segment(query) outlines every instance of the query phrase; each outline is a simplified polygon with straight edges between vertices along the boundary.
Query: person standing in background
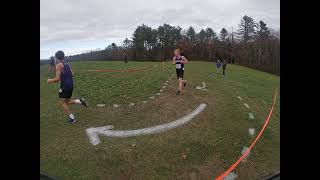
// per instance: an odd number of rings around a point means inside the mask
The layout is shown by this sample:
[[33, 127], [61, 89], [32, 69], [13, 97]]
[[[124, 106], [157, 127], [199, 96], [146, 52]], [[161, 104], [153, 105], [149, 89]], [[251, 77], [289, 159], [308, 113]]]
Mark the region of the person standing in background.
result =
[[124, 55], [124, 61], [126, 65], [128, 62], [127, 58], [127, 54], [126, 53], [122, 54]]
[[49, 70], [50, 72], [54, 72], [55, 70], [55, 63], [56, 65], [54, 57], [52, 55], [49, 60]]
[[227, 60], [223, 60], [222, 69], [223, 67], [223, 78], [225, 75], [225, 71], [227, 63]]

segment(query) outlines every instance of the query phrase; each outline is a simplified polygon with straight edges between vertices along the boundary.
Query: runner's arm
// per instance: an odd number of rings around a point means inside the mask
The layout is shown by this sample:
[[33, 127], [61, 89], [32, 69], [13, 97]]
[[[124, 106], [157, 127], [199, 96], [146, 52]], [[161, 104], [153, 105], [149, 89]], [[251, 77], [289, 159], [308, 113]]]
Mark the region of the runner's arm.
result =
[[70, 70], [72, 74], [72, 76], [74, 76], [74, 72], [72, 70], [70, 64], [69, 66]]
[[62, 79], [60, 78], [61, 72], [62, 64], [57, 64], [56, 67], [56, 74], [55, 78], [51, 79], [49, 79], [48, 78], [47, 83], [53, 83], [58, 82]]
[[188, 61], [183, 55], [183, 63], [186, 64], [188, 63]]
[[175, 64], [175, 57], [173, 57], [172, 64]]

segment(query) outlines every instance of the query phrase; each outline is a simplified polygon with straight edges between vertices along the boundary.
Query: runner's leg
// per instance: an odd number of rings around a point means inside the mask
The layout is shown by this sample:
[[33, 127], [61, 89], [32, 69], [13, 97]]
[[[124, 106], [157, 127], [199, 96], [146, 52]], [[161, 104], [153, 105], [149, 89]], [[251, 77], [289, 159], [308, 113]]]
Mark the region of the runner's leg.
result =
[[78, 98], [80, 99], [74, 99], [76, 100], [69, 99], [69, 102], [68, 100], [67, 105], [76, 104], [81, 104], [86, 107], [87, 107], [87, 105], [83, 98]]
[[180, 77], [178, 81], [179, 81], [179, 91], [183, 92], [182, 91], [183, 83], [183, 79]]
[[72, 114], [70, 110], [69, 109], [68, 104], [70, 100], [71, 99], [61, 99], [60, 101], [60, 105], [61, 105], [63, 110], [65, 114], [69, 116], [71, 114]]

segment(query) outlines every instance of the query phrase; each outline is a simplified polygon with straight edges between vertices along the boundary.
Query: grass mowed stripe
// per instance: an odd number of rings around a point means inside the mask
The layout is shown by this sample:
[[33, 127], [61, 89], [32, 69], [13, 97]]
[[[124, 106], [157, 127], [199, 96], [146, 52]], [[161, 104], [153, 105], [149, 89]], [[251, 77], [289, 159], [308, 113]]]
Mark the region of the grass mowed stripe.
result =
[[[47, 66], [40, 66], [40, 170], [50, 175], [63, 179], [188, 179], [194, 177], [202, 178], [215, 177], [238, 158], [244, 146], [249, 146], [255, 136], [251, 137], [248, 131], [249, 127], [259, 132], [263, 124], [272, 99], [273, 87], [279, 87], [279, 77], [266, 73], [235, 65], [227, 65], [225, 79], [216, 73], [212, 78], [211, 74], [216, 72], [215, 63], [190, 61], [186, 66], [185, 74], [188, 84], [184, 95], [176, 97], [177, 85], [176, 76], [170, 81], [166, 82], [175, 72], [174, 66], [166, 62], [162, 71], [162, 63], [156, 62], [131, 62], [126, 65], [122, 62], [97, 62], [78, 62], [70, 63], [74, 72], [75, 89], [73, 97], [84, 97], [88, 102], [90, 108], [86, 109], [80, 106], [72, 106], [71, 109], [79, 120], [75, 125], [66, 124], [66, 118], [59, 106], [57, 97], [59, 84], [51, 85], [46, 84], [46, 79], [54, 74], [47, 72]], [[265, 132], [252, 150], [246, 164], [240, 164], [237, 170], [238, 179], [254, 179], [265, 175], [279, 169], [280, 165], [280, 95], [275, 106], [274, 113]], [[124, 138], [116, 138], [100, 137], [101, 143], [95, 147], [91, 145], [85, 132], [86, 128], [113, 125], [116, 130], [140, 129], [170, 122], [194, 110], [201, 103], [207, 103], [207, 108], [187, 124], [159, 134], [148, 135]], [[138, 69], [143, 67], [153, 67], [149, 69], [129, 73], [125, 72], [88, 72], [89, 69]], [[196, 90], [196, 86], [203, 86], [202, 81], [206, 84], [207, 91]], [[248, 115], [251, 111], [254, 115], [254, 120], [249, 120]], [[165, 82], [167, 87], [157, 96]], [[251, 109], [246, 108], [242, 103], [247, 103]], [[97, 107], [97, 104], [105, 104], [105, 107]], [[113, 108], [112, 104], [118, 104], [119, 108]], [[150, 100], [151, 95], [156, 98]], [[131, 102], [134, 106], [128, 107]], [[240, 101], [236, 96], [242, 97]]]

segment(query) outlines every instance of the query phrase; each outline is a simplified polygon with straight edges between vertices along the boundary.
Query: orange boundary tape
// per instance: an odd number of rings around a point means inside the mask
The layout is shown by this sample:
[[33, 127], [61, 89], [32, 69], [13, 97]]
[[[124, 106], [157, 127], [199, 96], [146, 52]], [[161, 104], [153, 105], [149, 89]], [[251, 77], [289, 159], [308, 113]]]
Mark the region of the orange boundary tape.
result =
[[276, 101], [277, 93], [277, 89], [275, 89], [274, 97], [272, 106], [271, 107], [268, 117], [267, 117], [265, 122], [261, 130], [258, 135], [255, 139], [251, 145], [239, 159], [233, 164], [229, 167], [229, 169], [222, 174], [216, 178], [214, 179], [217, 180], [223, 180], [223, 178], [227, 176], [230, 172], [236, 168], [237, 166], [242, 160], [249, 152], [255, 144], [260, 137], [264, 131], [272, 115], [274, 107]]

